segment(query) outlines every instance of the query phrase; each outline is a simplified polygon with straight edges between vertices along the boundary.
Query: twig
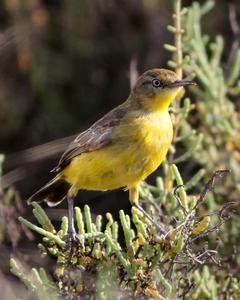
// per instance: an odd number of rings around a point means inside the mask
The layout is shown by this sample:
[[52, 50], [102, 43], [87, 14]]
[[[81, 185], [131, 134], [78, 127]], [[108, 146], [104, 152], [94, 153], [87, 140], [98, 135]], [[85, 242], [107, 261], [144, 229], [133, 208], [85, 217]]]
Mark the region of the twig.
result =
[[229, 4], [229, 18], [230, 24], [232, 31], [237, 38], [239, 39], [240, 38], [239, 34], [240, 36], [240, 27], [237, 21], [237, 15], [236, 8], [233, 4]]
[[221, 178], [230, 172], [230, 170], [218, 170], [214, 172], [214, 173], [210, 179], [205, 186], [196, 203], [195, 207], [193, 208], [194, 210], [202, 204], [205, 199], [206, 196], [209, 191], [214, 187], [215, 181]]
[[135, 55], [131, 58], [129, 70], [129, 72], [130, 86], [131, 90], [132, 90], [136, 82], [138, 77], [137, 64], [137, 59]]
[[175, 12], [173, 16], [174, 20], [175, 32], [175, 38], [176, 56], [176, 66], [175, 71], [181, 80], [182, 76], [182, 63], [183, 59], [182, 48], [182, 37], [181, 18], [181, 0], [176, 0], [175, 3]]

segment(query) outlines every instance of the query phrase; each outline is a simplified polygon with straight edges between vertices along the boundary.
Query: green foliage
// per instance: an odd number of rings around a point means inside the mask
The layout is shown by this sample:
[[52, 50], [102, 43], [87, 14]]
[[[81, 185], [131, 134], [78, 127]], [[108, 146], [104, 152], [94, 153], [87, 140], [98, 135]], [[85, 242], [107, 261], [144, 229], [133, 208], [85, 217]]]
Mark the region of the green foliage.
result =
[[[222, 59], [224, 48], [224, 43], [223, 38], [219, 35], [212, 41], [208, 35], [202, 33], [201, 25], [201, 21], [214, 5], [214, 1], [207, 1], [201, 6], [198, 2], [194, 2], [192, 6], [175, 13], [175, 19], [180, 18], [177, 23], [181, 28], [170, 26], [169, 30], [175, 34], [175, 40], [180, 38], [181, 42], [179, 46], [175, 45], [175, 49], [169, 48], [173, 45], [165, 45], [166, 49], [174, 52], [173, 59], [168, 63], [175, 68], [176, 72], [185, 73], [188, 77], [193, 78], [199, 82], [199, 86], [192, 88], [192, 92], [195, 96], [196, 101], [196, 105], [190, 105], [188, 98], [183, 100], [183, 105], [180, 109], [176, 103], [173, 109], [173, 120], [175, 124], [175, 144], [172, 149], [172, 153], [176, 153], [175, 146], [178, 143], [184, 144], [186, 148], [186, 152], [181, 156], [174, 159], [175, 164], [181, 162], [190, 157], [203, 166], [208, 175], [215, 169], [220, 168], [227, 168], [231, 169], [231, 176], [227, 182], [225, 187], [225, 191], [233, 187], [237, 193], [240, 177], [240, 158], [239, 154], [240, 146], [240, 116], [236, 106], [233, 101], [237, 95], [240, 95], [240, 81], [238, 80], [240, 72], [239, 62], [240, 56], [240, 49], [235, 50], [229, 63], [224, 69]], [[192, 109], [196, 109], [197, 114], [191, 115]], [[181, 1], [176, 1], [178, 10]], [[173, 154], [169, 159], [173, 162]]]
[[[181, 26], [177, 31], [172, 27], [168, 28], [174, 33], [181, 41], [180, 48], [173, 52], [173, 59], [169, 63], [175, 67], [176, 71], [180, 68], [187, 77], [195, 80], [200, 84], [190, 90], [195, 99], [194, 105], [190, 105], [185, 115], [181, 119], [187, 99], [183, 99], [183, 107], [173, 106], [173, 120], [176, 127], [174, 144], [168, 160], [177, 163], [184, 161], [186, 169], [193, 165], [204, 168], [200, 172], [200, 178], [208, 176], [216, 169], [230, 169], [231, 173], [224, 184], [216, 187], [215, 191], [216, 195], [208, 193], [205, 210], [209, 212], [220, 209], [222, 204], [235, 202], [235, 206], [238, 207], [236, 201], [240, 196], [239, 192], [240, 172], [240, 113], [236, 101], [240, 94], [240, 67], [239, 63], [240, 51], [239, 47], [232, 48], [229, 58], [225, 61], [226, 53], [223, 36], [218, 35], [214, 38], [203, 32], [201, 23], [208, 21], [208, 13], [213, 9], [215, 2], [210, 0], [204, 3], [194, 2], [191, 7], [179, 9], [181, 1], [176, 1], [180, 13], [175, 12], [175, 18], [181, 18], [180, 22]], [[229, 242], [239, 250], [240, 246], [238, 235], [239, 229], [239, 207], [220, 235], [225, 244], [222, 251], [224, 253], [232, 252]], [[184, 148], [184, 155], [175, 158], [176, 149], [179, 146]], [[234, 262], [239, 268], [239, 254], [234, 257]], [[183, 57], [179, 65], [179, 57]]]
[[[68, 219], [63, 217], [59, 232], [55, 229], [44, 211], [37, 203], [33, 203], [33, 211], [39, 226], [33, 224], [21, 217], [19, 219], [26, 227], [44, 236], [39, 246], [43, 256], [49, 254], [57, 258], [54, 273], [55, 280], [46, 282], [42, 279], [42, 275], [46, 275], [42, 269], [41, 273], [33, 268], [30, 277], [23, 272], [14, 259], [10, 263], [12, 273], [18, 277], [31, 291], [35, 295], [40, 298], [38, 287], [44, 285], [40, 292], [48, 291], [49, 288], [60, 296], [72, 299], [79, 296], [88, 297], [97, 292], [99, 299], [112, 299], [120, 293], [123, 297], [137, 295], [141, 297], [151, 297], [155, 299], [171, 299], [185, 290], [180, 283], [183, 268], [186, 273], [191, 268], [206, 262], [209, 258], [214, 259], [217, 252], [200, 246], [197, 242], [220, 225], [213, 223], [212, 216], [197, 217], [197, 212], [204, 200], [204, 193], [197, 199], [187, 194], [182, 185], [183, 181], [176, 165], [170, 167], [173, 181], [181, 185], [172, 196], [166, 207], [169, 216], [175, 216], [175, 222], [167, 225], [168, 229], [166, 235], [160, 235], [155, 225], [148, 221], [142, 213], [133, 206], [131, 217], [122, 211], [119, 212], [120, 224], [114, 220], [111, 214], [106, 213], [106, 224], [103, 228], [102, 216], [97, 216], [94, 222], [89, 208], [86, 204], [82, 213], [80, 207], [75, 207], [75, 215], [80, 243], [73, 244], [71, 248], [67, 243]], [[189, 276], [189, 280], [193, 280], [198, 283], [190, 293], [199, 293], [203, 290], [208, 290], [208, 278], [203, 277], [205, 281], [197, 282], [197, 273], [193, 273]], [[142, 197], [152, 197], [153, 186], [143, 184], [141, 191]], [[162, 193], [161, 185], [154, 187], [154, 192], [157, 200], [157, 195]], [[124, 241], [120, 243], [119, 236], [119, 226], [123, 231]], [[158, 212], [151, 210], [156, 220]], [[208, 189], [212, 186], [213, 179], [209, 183]], [[223, 220], [223, 214], [218, 218]], [[157, 178], [158, 183], [162, 178]], [[218, 175], [222, 175], [221, 171]]]
[[40, 268], [38, 271], [36, 268], [32, 268], [31, 272], [30, 274], [26, 274], [23, 272], [19, 262], [12, 258], [10, 261], [10, 271], [21, 280], [31, 293], [35, 295], [39, 300], [44, 299], [51, 299], [56, 300], [61, 298], [57, 295], [57, 291], [55, 285], [53, 281], [43, 268]]
[[[182, 67], [187, 74], [193, 74], [200, 84], [199, 88], [193, 90], [197, 100], [196, 105], [197, 112], [197, 117], [194, 122], [201, 121], [198, 130], [203, 134], [203, 138], [199, 152], [201, 151], [201, 160], [197, 152], [192, 156], [210, 172], [212, 169], [222, 167], [223, 163], [232, 170], [231, 181], [227, 182], [227, 187], [234, 187], [240, 180], [239, 154], [240, 146], [240, 116], [234, 103], [234, 97], [240, 94], [240, 81], [238, 80], [240, 73], [240, 49], [236, 49], [233, 55], [232, 61], [228, 64], [227, 68], [223, 68], [222, 58], [224, 47], [224, 42], [222, 36], [218, 35], [213, 42], [208, 35], [202, 33], [201, 28], [201, 22], [206, 13], [210, 10], [213, 5], [213, 1], [208, 1], [202, 7], [196, 2], [189, 8], [184, 20], [186, 33], [184, 39], [184, 52], [188, 54], [190, 58], [190, 62]], [[194, 20], [194, 26], [192, 26], [192, 20]]]

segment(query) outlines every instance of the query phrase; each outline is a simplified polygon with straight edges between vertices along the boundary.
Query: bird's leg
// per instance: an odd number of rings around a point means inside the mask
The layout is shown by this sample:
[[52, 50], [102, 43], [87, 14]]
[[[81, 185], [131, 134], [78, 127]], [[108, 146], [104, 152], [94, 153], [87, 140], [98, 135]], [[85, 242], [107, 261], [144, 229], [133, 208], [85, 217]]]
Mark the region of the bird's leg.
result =
[[159, 224], [154, 220], [153, 219], [139, 204], [139, 185], [138, 185], [131, 187], [129, 190], [129, 199], [132, 205], [133, 205], [141, 212], [142, 212], [145, 217], [155, 226], [156, 226], [159, 231], [159, 233], [164, 234], [166, 234], [166, 230]]
[[140, 204], [138, 204], [139, 196], [139, 186], [137, 185], [135, 186], [133, 186], [129, 188], [129, 199], [131, 203], [131, 204], [136, 206]]
[[77, 233], [75, 229], [74, 222], [74, 198], [72, 196], [68, 195], [67, 195], [68, 207], [68, 231], [67, 236], [68, 234], [68, 240], [70, 244], [71, 244], [79, 242], [79, 238]]

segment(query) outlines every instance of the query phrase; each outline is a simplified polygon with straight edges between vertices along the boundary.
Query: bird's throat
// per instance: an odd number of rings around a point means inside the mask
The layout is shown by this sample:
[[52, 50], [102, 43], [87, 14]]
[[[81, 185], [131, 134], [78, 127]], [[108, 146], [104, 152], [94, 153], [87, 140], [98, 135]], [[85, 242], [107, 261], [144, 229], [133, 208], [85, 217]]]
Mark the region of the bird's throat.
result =
[[144, 108], [151, 112], [163, 112], [168, 110], [168, 108], [173, 101], [177, 96], [181, 88], [175, 88], [177, 89], [165, 90], [161, 91], [161, 93], [155, 95], [148, 99], [144, 99], [141, 104], [145, 107]]

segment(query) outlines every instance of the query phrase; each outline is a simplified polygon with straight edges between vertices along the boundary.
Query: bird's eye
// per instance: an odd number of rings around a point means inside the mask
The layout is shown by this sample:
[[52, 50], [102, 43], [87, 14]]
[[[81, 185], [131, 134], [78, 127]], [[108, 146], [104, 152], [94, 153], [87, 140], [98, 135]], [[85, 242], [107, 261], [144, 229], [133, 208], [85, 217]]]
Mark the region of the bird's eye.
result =
[[162, 85], [161, 84], [160, 80], [157, 79], [153, 79], [152, 82], [153, 87], [158, 88]]

